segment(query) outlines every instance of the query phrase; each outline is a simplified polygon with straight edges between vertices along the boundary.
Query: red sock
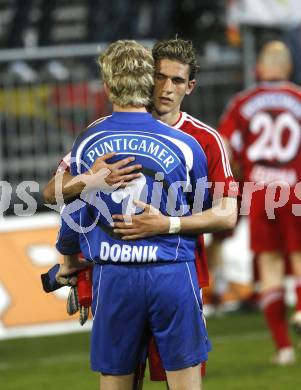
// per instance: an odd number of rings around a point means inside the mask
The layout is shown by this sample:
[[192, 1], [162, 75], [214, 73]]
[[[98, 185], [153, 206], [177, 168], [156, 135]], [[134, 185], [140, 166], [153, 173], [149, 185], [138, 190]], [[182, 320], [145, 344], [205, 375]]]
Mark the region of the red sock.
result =
[[295, 289], [296, 295], [296, 306], [295, 310], [297, 311], [301, 311], [301, 277], [300, 277], [296, 279], [296, 285]]
[[291, 346], [291, 342], [289, 336], [288, 328], [288, 324], [286, 318], [286, 309], [284, 299], [284, 291], [282, 288], [270, 290], [264, 293], [261, 298], [261, 302], [267, 324], [270, 331], [275, 342], [277, 349], [279, 349]]

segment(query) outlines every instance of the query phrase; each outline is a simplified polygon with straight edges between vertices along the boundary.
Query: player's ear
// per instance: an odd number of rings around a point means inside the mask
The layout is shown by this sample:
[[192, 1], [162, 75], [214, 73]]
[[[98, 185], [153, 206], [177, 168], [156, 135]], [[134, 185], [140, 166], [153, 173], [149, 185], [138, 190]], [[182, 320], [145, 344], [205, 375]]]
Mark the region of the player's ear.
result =
[[190, 94], [193, 90], [196, 84], [196, 80], [194, 79], [190, 80], [189, 79], [186, 91], [186, 95], [190, 95]]

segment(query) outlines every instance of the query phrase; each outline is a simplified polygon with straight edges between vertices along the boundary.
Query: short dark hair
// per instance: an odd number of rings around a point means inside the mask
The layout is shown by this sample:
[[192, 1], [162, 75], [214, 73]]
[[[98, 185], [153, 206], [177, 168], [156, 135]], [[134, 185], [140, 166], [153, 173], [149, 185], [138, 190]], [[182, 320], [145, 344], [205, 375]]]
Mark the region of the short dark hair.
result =
[[171, 60], [175, 60], [180, 62], [184, 64], [188, 64], [190, 68], [189, 76], [189, 80], [194, 79], [199, 68], [196, 57], [196, 52], [191, 41], [181, 39], [177, 37], [175, 39], [163, 40], [157, 42], [154, 46], [152, 50], [153, 57], [155, 61], [166, 58]]

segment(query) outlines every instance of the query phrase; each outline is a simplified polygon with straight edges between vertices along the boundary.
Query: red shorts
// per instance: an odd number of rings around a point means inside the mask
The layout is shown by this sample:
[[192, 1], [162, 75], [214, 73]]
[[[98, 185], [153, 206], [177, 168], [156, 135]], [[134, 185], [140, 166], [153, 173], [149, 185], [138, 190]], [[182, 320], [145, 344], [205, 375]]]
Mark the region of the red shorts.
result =
[[[292, 205], [300, 203], [300, 201], [292, 195], [286, 204], [281, 207], [273, 209], [271, 208], [272, 202], [265, 199], [265, 191], [258, 191], [253, 194], [251, 203], [250, 216], [250, 234], [251, 248], [255, 253], [259, 253], [269, 251], [280, 251], [286, 254], [301, 250], [301, 216], [295, 216], [292, 211]], [[273, 213], [275, 215], [275, 219], [270, 219]]]

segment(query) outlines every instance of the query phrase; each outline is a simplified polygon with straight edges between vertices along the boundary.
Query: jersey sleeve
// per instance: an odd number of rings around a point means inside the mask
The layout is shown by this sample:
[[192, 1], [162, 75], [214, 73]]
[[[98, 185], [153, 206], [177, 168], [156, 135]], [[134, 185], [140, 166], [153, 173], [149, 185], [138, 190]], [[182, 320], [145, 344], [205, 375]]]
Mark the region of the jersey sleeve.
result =
[[224, 144], [220, 135], [214, 130], [208, 127], [200, 136], [200, 142], [203, 148], [207, 158], [208, 170], [208, 181], [211, 185], [209, 190], [213, 198], [230, 197], [237, 197], [239, 193], [238, 190], [238, 186], [233, 176], [230, 165], [228, 156]]
[[79, 234], [77, 231], [73, 230], [70, 224], [70, 219], [68, 224], [66, 218], [66, 214], [71, 219], [72, 219], [75, 224], [79, 225], [80, 221], [79, 216], [79, 210], [72, 212], [69, 210], [68, 205], [62, 209], [61, 220], [61, 226], [58, 233], [56, 245], [56, 248], [61, 254], [66, 255], [76, 254], [81, 252]]
[[59, 174], [59, 173], [67, 171], [70, 172], [71, 162], [71, 152], [69, 152], [60, 162], [55, 173], [55, 174]]

